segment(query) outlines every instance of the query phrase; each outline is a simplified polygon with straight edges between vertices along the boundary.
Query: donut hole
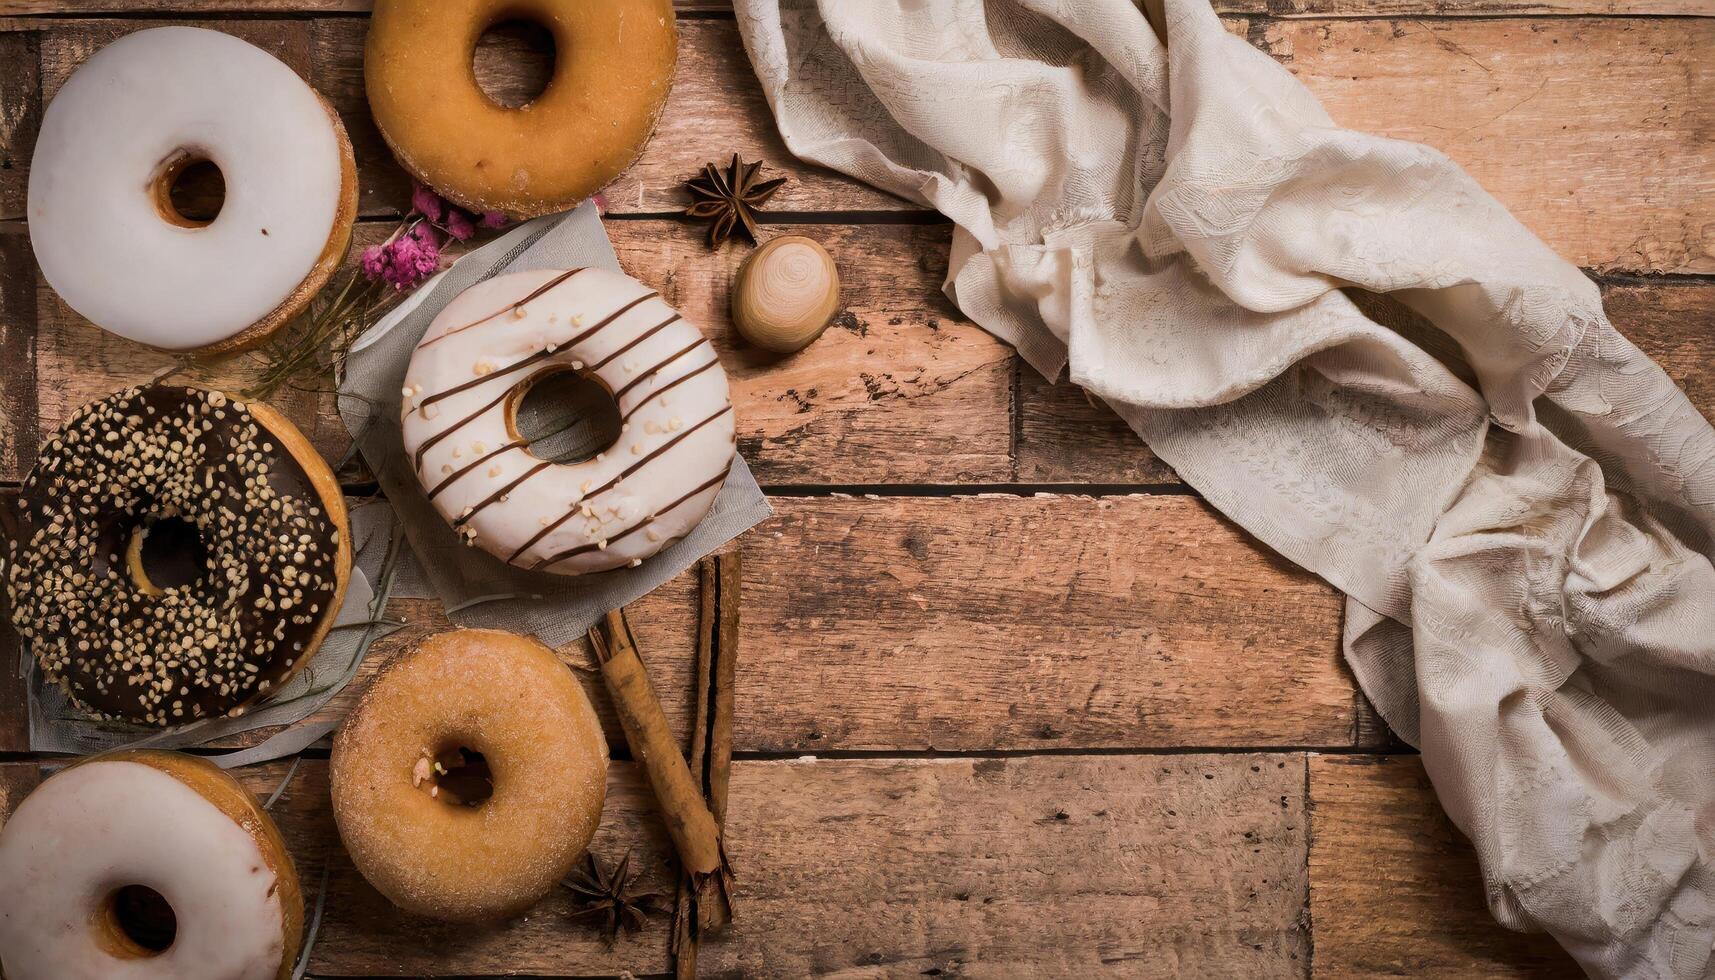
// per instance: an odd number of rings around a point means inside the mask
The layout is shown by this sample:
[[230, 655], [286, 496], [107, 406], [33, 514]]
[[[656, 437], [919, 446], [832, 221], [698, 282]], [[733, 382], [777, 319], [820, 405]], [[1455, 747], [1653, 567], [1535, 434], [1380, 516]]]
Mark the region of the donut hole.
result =
[[192, 151], [181, 151], [163, 166], [154, 183], [157, 210], [168, 223], [187, 228], [200, 228], [211, 224], [222, 210], [226, 195], [224, 176], [218, 165], [206, 157]]
[[501, 108], [518, 109], [533, 103], [547, 88], [554, 74], [558, 58], [557, 46], [553, 35], [544, 25], [528, 19], [506, 16], [494, 22], [479, 36], [472, 55], [472, 70], [477, 86], [490, 101]]
[[584, 461], [612, 447], [620, 437], [622, 424], [619, 406], [609, 389], [598, 380], [570, 369], [541, 374], [523, 383], [514, 393], [511, 423], [518, 438], [528, 443], [528, 451], [539, 459], [564, 464]]
[[109, 895], [103, 907], [107, 945], [117, 955], [133, 958], [156, 956], [168, 950], [176, 939], [177, 926], [176, 915], [170, 903], [159, 892], [145, 885], [132, 884], [119, 887]]
[[444, 747], [435, 754], [432, 780], [435, 788], [434, 798], [446, 806], [479, 807], [493, 796], [493, 774], [483, 754], [466, 746], [454, 743]]
[[132, 559], [128, 564], [136, 584], [146, 592], [157, 593], [192, 585], [202, 578], [209, 568], [209, 551], [200, 530], [195, 523], [176, 516], [149, 517], [132, 530], [128, 553]]

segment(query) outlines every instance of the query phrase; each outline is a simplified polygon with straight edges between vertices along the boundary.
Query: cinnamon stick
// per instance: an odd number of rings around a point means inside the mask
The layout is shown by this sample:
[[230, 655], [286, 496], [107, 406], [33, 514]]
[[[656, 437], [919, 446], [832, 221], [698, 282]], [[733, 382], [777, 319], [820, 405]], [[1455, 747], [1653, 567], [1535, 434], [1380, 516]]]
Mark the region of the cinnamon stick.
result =
[[716, 823], [704, 800], [703, 793], [680, 752], [621, 609], [606, 614], [605, 628], [591, 627], [588, 635], [632, 753], [648, 776], [684, 870], [698, 883], [723, 872], [725, 864]]

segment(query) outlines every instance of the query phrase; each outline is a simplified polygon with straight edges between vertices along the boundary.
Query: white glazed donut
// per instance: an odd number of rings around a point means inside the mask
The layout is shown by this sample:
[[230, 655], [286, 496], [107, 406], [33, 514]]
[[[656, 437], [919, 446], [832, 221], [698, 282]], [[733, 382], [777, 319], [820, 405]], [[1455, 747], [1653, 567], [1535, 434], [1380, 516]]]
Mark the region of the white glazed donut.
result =
[[[302, 899], [294, 867], [271, 820], [240, 784], [205, 760], [166, 752], [122, 752], [76, 764], [47, 779], [19, 805], [0, 833], [0, 963], [10, 980], [168, 980], [265, 980], [290, 976], [302, 934]], [[142, 946], [116, 905], [127, 886], [151, 889], [170, 906], [172, 925]]]
[[[166, 27], [133, 32], [99, 51], [72, 74], [45, 111], [31, 164], [27, 211], [33, 248], [43, 276], [73, 310], [110, 332], [157, 348], [208, 353], [254, 346], [301, 308], [337, 267], [346, 249], [356, 208], [356, 182], [351, 147], [337, 116], [295, 72], [268, 53], [237, 38], [204, 28]], [[215, 163], [225, 180], [225, 200], [214, 221], [203, 224], [179, 216], [168, 200], [169, 185], [183, 167], [201, 158]]]
[[[702, 334], [647, 287], [626, 275], [598, 269], [519, 272], [480, 283], [459, 295], [435, 318], [414, 354], [406, 375], [403, 438], [419, 479], [434, 505], [464, 539], [517, 566], [563, 574], [582, 574], [641, 562], [693, 529], [713, 504], [735, 456], [735, 426], [726, 374]], [[530, 385], [565, 370], [595, 379], [616, 399], [622, 424], [617, 442], [593, 458], [568, 465], [533, 456], [516, 427], [517, 406]]]

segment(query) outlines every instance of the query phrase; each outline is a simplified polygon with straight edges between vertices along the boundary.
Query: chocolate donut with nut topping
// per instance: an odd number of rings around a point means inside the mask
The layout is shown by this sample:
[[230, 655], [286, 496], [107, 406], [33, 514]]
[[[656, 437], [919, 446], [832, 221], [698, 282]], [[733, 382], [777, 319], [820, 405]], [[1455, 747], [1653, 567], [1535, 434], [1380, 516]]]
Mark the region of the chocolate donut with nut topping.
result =
[[10, 544], [6, 581], [14, 624], [48, 679], [60, 685], [75, 704], [97, 717], [164, 727], [235, 712], [279, 686], [314, 655], [343, 601], [351, 560], [345, 505], [331, 471], [295, 427], [271, 408], [207, 389], [156, 385], [129, 389], [82, 407], [48, 440], [20, 491], [19, 529]]

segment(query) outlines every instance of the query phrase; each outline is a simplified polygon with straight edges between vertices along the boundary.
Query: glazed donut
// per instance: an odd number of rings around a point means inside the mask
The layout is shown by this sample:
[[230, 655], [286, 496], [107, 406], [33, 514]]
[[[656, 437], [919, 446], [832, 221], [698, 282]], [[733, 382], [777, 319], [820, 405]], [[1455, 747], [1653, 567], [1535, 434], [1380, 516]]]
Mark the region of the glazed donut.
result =
[[[357, 187], [352, 148], [335, 111], [288, 67], [256, 46], [214, 30], [165, 26], [129, 34], [100, 50], [73, 73], [44, 112], [29, 175], [27, 211], [32, 244], [43, 276], [73, 310], [111, 333], [157, 348], [214, 355], [260, 344], [304, 307], [342, 261], [356, 213]], [[170, 203], [170, 187], [185, 166], [205, 159], [220, 169], [227, 189], [219, 214], [209, 223], [184, 218]]]
[[162, 726], [230, 713], [278, 686], [313, 655], [341, 606], [351, 561], [344, 499], [329, 468], [291, 423], [267, 406], [208, 390], [157, 385], [124, 391], [79, 409], [42, 448], [19, 493], [19, 529], [11, 543], [7, 582], [13, 621], [49, 680], [59, 683], [75, 704], [98, 717]]
[[[364, 67], [367, 96], [376, 124], [404, 169], [457, 205], [476, 212], [499, 211], [515, 217], [530, 217], [567, 209], [606, 185], [639, 158], [670, 90], [676, 59], [677, 36], [672, 0], [376, 0], [367, 38]], [[532, 19], [552, 32], [558, 60], [548, 87], [530, 104], [517, 108], [500, 107], [480, 90], [471, 67], [476, 45], [483, 32], [501, 20]]]
[[[403, 440], [427, 496], [463, 539], [516, 566], [577, 575], [641, 562], [692, 530], [710, 509], [735, 458], [735, 426], [727, 379], [711, 344], [653, 291], [626, 275], [599, 269], [517, 272], [477, 284], [456, 297], [433, 321], [413, 356], [406, 373]], [[547, 377], [571, 371], [595, 380], [616, 401], [621, 425], [617, 442], [593, 458], [573, 464], [538, 459], [517, 429], [517, 409], [527, 390]]]
[[606, 791], [607, 745], [592, 705], [568, 667], [537, 641], [497, 631], [466, 630], [434, 635], [389, 663], [366, 691], [335, 737], [330, 764], [331, 797], [339, 833], [356, 867], [379, 892], [407, 912], [453, 921], [477, 921], [507, 917], [529, 908], [567, 874], [586, 849], [598, 825]]
[[10, 980], [69, 980], [73, 978], [128, 978], [132, 980], [282, 980], [291, 976], [301, 942], [303, 905], [297, 873], [277, 827], [253, 796], [232, 777], [204, 759], [159, 751], [127, 751], [98, 756], [75, 764], [50, 777], [26, 797], [0, 831], [0, 962]]

